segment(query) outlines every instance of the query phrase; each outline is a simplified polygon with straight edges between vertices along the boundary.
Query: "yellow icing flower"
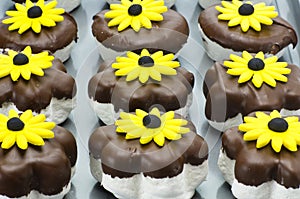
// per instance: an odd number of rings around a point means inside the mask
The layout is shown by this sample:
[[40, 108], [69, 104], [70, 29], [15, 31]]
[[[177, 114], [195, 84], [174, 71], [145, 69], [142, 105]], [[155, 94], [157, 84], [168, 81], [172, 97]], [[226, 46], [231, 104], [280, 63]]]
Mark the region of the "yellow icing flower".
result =
[[27, 46], [22, 52], [18, 52], [11, 50], [8, 51], [8, 55], [2, 54], [0, 54], [0, 78], [2, 78], [10, 74], [11, 78], [13, 81], [17, 81], [21, 75], [25, 80], [29, 80], [31, 78], [31, 74], [33, 74], [39, 76], [44, 76], [44, 71], [41, 69], [46, 69], [51, 67], [54, 56], [49, 56], [47, 51], [42, 52], [37, 54], [32, 54], [31, 47]]
[[276, 82], [275, 80], [283, 82], [287, 82], [288, 78], [284, 75], [290, 74], [291, 70], [292, 69], [286, 68], [288, 64], [285, 62], [277, 62], [278, 58], [276, 56], [272, 56], [267, 58], [264, 57], [264, 53], [262, 52], [257, 53], [254, 57], [246, 51], [243, 50], [242, 57], [232, 54], [230, 56], [231, 61], [224, 61], [224, 65], [229, 68], [227, 71], [228, 74], [235, 76], [240, 76], [237, 83], [243, 83], [249, 81], [252, 77], [252, 82], [256, 88], [260, 88], [264, 82], [272, 87], [276, 87]]
[[217, 10], [222, 13], [221, 14], [217, 16], [219, 20], [228, 20], [228, 26], [231, 27], [236, 26], [240, 24], [243, 32], [247, 32], [250, 26], [251, 27], [257, 31], [261, 31], [261, 24], [270, 25], [274, 24], [272, 18], [274, 18], [278, 16], [278, 14], [275, 10], [275, 6], [268, 6], [267, 7], [265, 3], [260, 3], [253, 5], [250, 1], [244, 2], [242, 2], [238, 0], [233, 0], [232, 3], [226, 1], [222, 1], [221, 3], [223, 7], [219, 6], [216, 6], [216, 10]]
[[273, 149], [277, 152], [281, 152], [282, 145], [289, 150], [294, 152], [298, 150], [296, 145], [300, 145], [300, 123], [298, 117], [289, 117], [283, 118], [277, 110], [274, 110], [268, 115], [262, 112], [256, 112], [256, 117], [244, 117], [244, 123], [239, 126], [239, 130], [245, 132], [244, 137], [243, 137], [245, 141], [253, 141], [257, 140], [256, 147], [261, 148], [265, 146], [270, 142]]
[[36, 115], [38, 116], [33, 116], [32, 111], [28, 110], [23, 113], [19, 116], [19, 114], [14, 110], [10, 110], [8, 117], [0, 113], [0, 142], [2, 142], [1, 147], [4, 149], [8, 149], [12, 147], [16, 143], [19, 148], [24, 150], [28, 148], [28, 143], [38, 146], [44, 145], [44, 139], [54, 138], [54, 134], [51, 130], [55, 127], [55, 122], [45, 122], [46, 118], [44, 114]]
[[167, 7], [164, 5], [164, 1], [160, 0], [131, 0], [133, 1], [127, 0], [121, 0], [121, 4], [111, 4], [110, 7], [111, 10], [104, 14], [106, 18], [112, 18], [108, 24], [109, 27], [118, 25], [118, 31], [121, 31], [125, 29], [130, 25], [137, 33], [142, 26], [148, 29], [152, 29], [152, 25], [151, 21], [162, 21], [164, 17], [160, 14], [167, 11]]
[[157, 108], [153, 108], [149, 114], [142, 110], [136, 108], [135, 114], [126, 113], [121, 111], [120, 118], [122, 118], [118, 120], [114, 123], [117, 127], [116, 132], [121, 133], [126, 133], [126, 139], [135, 139], [140, 138], [140, 144], [146, 144], [152, 141], [152, 138], [158, 146], [163, 146], [165, 142], [165, 138], [172, 140], [177, 140], [181, 138], [183, 134], [190, 132], [190, 128], [181, 127], [187, 125], [188, 121], [181, 119], [174, 119], [175, 114], [174, 111], [170, 111], [160, 116], [160, 112]]
[[127, 76], [125, 81], [131, 81], [137, 78], [139, 78], [140, 83], [144, 83], [148, 81], [149, 77], [157, 81], [161, 81], [161, 74], [166, 75], [176, 75], [177, 71], [174, 68], [180, 67], [180, 63], [177, 61], [172, 61], [174, 58], [174, 54], [170, 54], [164, 55], [162, 51], [158, 51], [151, 55], [146, 49], [142, 49], [141, 55], [131, 52], [127, 52], [127, 57], [116, 57], [116, 63], [112, 63], [112, 68], [119, 69], [115, 73], [116, 76]]
[[27, 30], [31, 28], [36, 33], [41, 33], [41, 26], [50, 27], [56, 26], [56, 22], [60, 22], [64, 20], [64, 16], [60, 16], [65, 12], [63, 8], [55, 8], [57, 4], [56, 0], [50, 2], [45, 5], [44, 0], [40, 0], [36, 3], [31, 2], [30, 0], [26, 0], [25, 6], [16, 2], [15, 6], [17, 11], [6, 11], [6, 14], [11, 18], [4, 19], [1, 23], [7, 24], [11, 24], [7, 30], [11, 31], [19, 29], [18, 32], [20, 34], [24, 33]]

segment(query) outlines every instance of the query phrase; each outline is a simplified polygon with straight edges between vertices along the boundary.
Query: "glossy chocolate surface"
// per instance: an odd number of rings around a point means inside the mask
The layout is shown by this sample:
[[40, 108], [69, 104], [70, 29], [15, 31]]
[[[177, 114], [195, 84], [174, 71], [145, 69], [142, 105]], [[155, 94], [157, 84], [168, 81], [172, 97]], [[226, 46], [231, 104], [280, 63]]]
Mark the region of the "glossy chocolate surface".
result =
[[101, 65], [98, 73], [94, 76], [93, 76], [89, 82], [88, 91], [89, 97], [100, 103], [113, 103], [116, 112], [120, 109], [131, 112], [138, 108], [147, 111], [154, 105], [157, 104], [161, 106], [166, 110], [176, 110], [186, 105], [187, 97], [192, 91], [194, 83], [194, 75], [181, 67], [176, 69], [178, 74], [174, 76], [166, 76], [162, 75], [162, 80], [158, 82], [150, 78], [145, 84], [140, 83], [138, 79], [128, 82], [126, 81], [126, 77], [116, 77], [114, 73], [116, 71], [111, 66], [112, 62], [106, 62]]
[[55, 134], [55, 138], [47, 140], [45, 140], [45, 145], [40, 147], [29, 144], [28, 150], [19, 149], [16, 145], [9, 149], [4, 149], [0, 148], [0, 158], [1, 162], [0, 167], [0, 195], [5, 195], [11, 198], [25, 196], [30, 193], [30, 191], [35, 190], [45, 195], [54, 195], [60, 193], [67, 184], [69, 183], [71, 175], [71, 167], [75, 166], [77, 155], [77, 148], [75, 139], [71, 133], [62, 127], [57, 126], [53, 130]]
[[300, 151], [298, 146], [298, 152], [291, 152], [283, 147], [280, 153], [276, 153], [271, 147], [270, 142], [266, 147], [259, 149], [256, 148], [256, 141], [246, 142], [243, 139], [243, 133], [237, 130], [237, 126], [228, 130], [223, 134], [222, 141], [223, 150], [226, 152], [227, 156], [231, 159], [236, 160], [235, 169], [235, 178], [241, 183], [252, 186], [257, 186], [270, 181], [275, 180], [278, 184], [282, 185], [287, 188], [294, 188], [299, 189], [300, 183], [300, 169], [299, 165], [300, 157]]
[[74, 97], [76, 93], [76, 88], [75, 81], [72, 76], [68, 75], [64, 66], [62, 62], [58, 59], [54, 59], [52, 67], [44, 70], [45, 75], [41, 77], [32, 74], [30, 80], [26, 80], [21, 77], [16, 82], [12, 81], [10, 75], [0, 79], [0, 103], [1, 105], [6, 102], [11, 102], [15, 104], [19, 110], [24, 111], [28, 109], [38, 112], [45, 108], [49, 105], [52, 98], [63, 99], [70, 99]]
[[139, 32], [135, 32], [132, 28], [129, 27], [123, 31], [119, 32], [118, 33], [117, 26], [112, 27], [108, 27], [108, 23], [110, 19], [104, 18], [104, 14], [109, 10], [104, 10], [100, 12], [93, 17], [94, 21], [92, 27], [92, 31], [97, 40], [102, 43], [105, 47], [110, 48], [116, 51], [130, 51], [144, 48], [155, 49], [161, 49], [170, 52], [174, 53], [178, 52], [187, 41], [189, 34], [189, 28], [187, 22], [183, 16], [173, 10], [169, 9], [167, 12], [163, 13], [164, 20], [159, 22], [152, 22], [152, 29], [149, 30], [142, 27]]
[[69, 45], [73, 40], [77, 40], [77, 25], [75, 19], [69, 14], [66, 13], [62, 15], [64, 17], [64, 21], [60, 22], [59, 21], [55, 27], [42, 27], [41, 33], [37, 34], [30, 29], [23, 33], [19, 35], [18, 30], [13, 31], [9, 31], [8, 28], [11, 25], [3, 24], [2, 19], [0, 25], [0, 48], [9, 48], [14, 50], [19, 51], [23, 50], [27, 45], [31, 46], [33, 53], [38, 53], [44, 50], [48, 50], [52, 52], [52, 53]]
[[207, 119], [219, 122], [223, 122], [235, 116], [240, 113], [244, 116], [255, 111], [266, 111], [279, 110], [284, 108], [290, 110], [296, 110], [300, 109], [300, 94], [299, 90], [300, 84], [300, 69], [295, 65], [290, 64], [286, 66], [292, 70], [288, 76], [288, 82], [284, 83], [277, 81], [276, 87], [274, 88], [264, 83], [261, 88], [256, 88], [251, 81], [241, 84], [238, 83], [238, 78], [230, 75], [226, 73], [227, 69], [220, 63], [216, 62], [206, 73], [204, 81], [203, 91], [206, 98], [205, 112]]
[[215, 9], [215, 6], [211, 6], [203, 11], [200, 15], [198, 21], [203, 31], [208, 38], [222, 46], [222, 47], [231, 49], [235, 51], [241, 51], [245, 50], [249, 52], [258, 53], [256, 52], [262, 51], [265, 53], [275, 54], [285, 47], [292, 43], [295, 48], [297, 42], [297, 36], [295, 31], [288, 22], [280, 17], [274, 18], [271, 26], [262, 25], [262, 29], [259, 33], [251, 28], [245, 33], [242, 31], [240, 26], [228, 27], [228, 21], [218, 20], [217, 16], [221, 13]]
[[[208, 147], [203, 138], [196, 134], [196, 129], [190, 121], [186, 127], [190, 128], [191, 132], [184, 134], [182, 139], [175, 141], [169, 141], [166, 139], [164, 147], [160, 147], [153, 142], [153, 141], [145, 145], [140, 144], [139, 139], [131, 140], [126, 140], [124, 134], [116, 133], [116, 127], [113, 125], [102, 127], [100, 127], [94, 131], [89, 140], [89, 149], [92, 156], [96, 159], [101, 159], [102, 163], [103, 172], [112, 176], [113, 177], [121, 177], [119, 178], [131, 177], [136, 174], [142, 173], [146, 176], [149, 176], [155, 178], [163, 178], [176, 176], [182, 172], [184, 164], [201, 165], [208, 157]], [[176, 115], [176, 118], [181, 118], [180, 116]]]

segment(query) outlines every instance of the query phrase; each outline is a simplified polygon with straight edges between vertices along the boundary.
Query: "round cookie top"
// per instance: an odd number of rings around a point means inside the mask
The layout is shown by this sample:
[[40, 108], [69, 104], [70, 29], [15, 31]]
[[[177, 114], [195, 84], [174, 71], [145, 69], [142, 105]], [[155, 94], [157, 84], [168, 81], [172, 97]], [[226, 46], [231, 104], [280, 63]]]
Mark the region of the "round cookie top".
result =
[[[180, 116], [171, 111], [163, 114], [160, 113], [156, 107], [148, 113], [141, 110], [136, 110], [135, 114], [121, 113], [120, 118], [114, 125], [107, 126], [96, 129], [89, 139], [89, 149], [92, 156], [96, 159], [101, 159], [103, 172], [114, 177], [126, 178], [140, 173], [155, 178], [163, 178], [176, 176], [182, 172], [184, 164], [200, 165], [208, 158], [208, 148], [206, 143], [203, 138], [196, 134], [194, 125], [190, 122], [185, 120]], [[132, 131], [132, 128], [137, 129]]]
[[298, 164], [300, 157], [299, 145], [300, 131], [299, 132], [300, 127], [299, 116], [292, 116], [284, 117], [277, 111], [270, 112], [255, 112], [244, 118], [244, 123], [238, 127], [234, 127], [224, 132], [222, 139], [222, 145], [227, 156], [231, 159], [236, 160], [235, 169], [235, 178], [240, 182], [246, 185], [254, 186], [258, 186], [266, 182], [274, 180], [279, 184], [287, 188], [299, 188], [300, 182], [300, 170]]
[[75, 81], [72, 76], [68, 75], [62, 62], [52, 56], [46, 51], [37, 54], [33, 54], [30, 47], [28, 45], [22, 52], [11, 50], [9, 50], [3, 54], [0, 54], [0, 84], [2, 85], [0, 89], [0, 104], [7, 102], [11, 102], [15, 104], [18, 109], [24, 111], [28, 109], [38, 112], [45, 108], [49, 105], [52, 98], [63, 99], [70, 99], [74, 97], [76, 93], [76, 88]]
[[[265, 53], [276, 54], [282, 49], [290, 44], [296, 47], [297, 41], [297, 36], [295, 31], [289, 23], [280, 17], [278, 17], [264, 21], [265, 20], [260, 20], [260, 22], [265, 22], [260, 25], [258, 21], [252, 24], [256, 24], [253, 28], [249, 28], [250, 24], [244, 26], [244, 22], [242, 28], [238, 25], [243, 17], [235, 15], [236, 18], [229, 21], [227, 20], [225, 21], [220, 19], [228, 19], [226, 17], [231, 15], [227, 14], [223, 14], [217, 10], [215, 6], [211, 6], [203, 11], [200, 15], [198, 21], [205, 35], [209, 37], [209, 39], [221, 45], [222, 47], [231, 49], [235, 51], [241, 51], [246, 50], [249, 52], [255, 53], [262, 51]], [[255, 11], [255, 13], [260, 18], [262, 14], [269, 16], [269, 11]], [[220, 6], [216, 6], [221, 10], [229, 10], [226, 8], [220, 8]], [[229, 4], [229, 2], [225, 2], [225, 4]], [[255, 5], [261, 5], [260, 3]], [[252, 17], [253, 14], [249, 15]], [[238, 2], [241, 4], [243, 2]], [[243, 29], [246, 31], [245, 33]]]
[[71, 168], [75, 166], [77, 155], [77, 148], [75, 139], [71, 133], [62, 127], [57, 126], [54, 128], [55, 124], [51, 122], [44, 122], [46, 117], [42, 115], [33, 116], [31, 110], [26, 111], [20, 115], [16, 112], [11, 110], [8, 117], [0, 114], [1, 126], [1, 139], [0, 158], [1, 162], [0, 169], [0, 173], [1, 177], [0, 182], [0, 194], [12, 198], [22, 197], [27, 195], [33, 190], [45, 195], [52, 195], [59, 194], [70, 181], [71, 175]]
[[56, 51], [65, 47], [73, 41], [77, 39], [77, 26], [76, 22], [72, 16], [64, 12], [64, 9], [59, 8], [55, 8], [57, 1], [52, 1], [46, 4], [43, 0], [39, 0], [36, 4], [30, 1], [26, 1], [26, 5], [22, 5], [17, 3], [15, 4], [16, 10], [10, 10], [6, 12], [7, 16], [2, 19], [0, 25], [0, 48], [8, 48], [20, 51], [27, 46], [31, 46], [34, 53], [40, 52], [47, 49], [53, 53]]
[[[92, 27], [92, 31], [97, 40], [102, 43], [106, 47], [112, 49], [116, 51], [130, 51], [144, 48], [153, 49], [162, 49], [166, 51], [174, 53], [178, 52], [187, 41], [189, 34], [189, 28], [187, 22], [183, 16], [173, 10], [169, 9], [168, 11], [161, 14], [163, 19], [159, 21], [152, 21], [151, 25], [141, 27], [137, 32], [133, 29], [128, 27], [120, 32], [119, 33], [118, 26], [114, 26], [108, 27], [112, 20], [105, 17], [106, 13], [111, 12], [108, 10], [104, 10], [100, 12], [93, 17], [94, 21]], [[157, 18], [161, 19], [160, 17]]]
[[229, 118], [233, 118], [240, 113], [244, 116], [254, 111], [270, 111], [274, 109], [281, 110], [281, 109], [296, 110], [300, 109], [299, 102], [300, 104], [298, 88], [300, 85], [300, 79], [298, 74], [300, 73], [299, 67], [285, 62], [278, 62], [278, 58], [275, 56], [267, 57], [261, 52], [253, 56], [245, 51], [242, 56], [232, 55], [230, 56], [231, 60], [223, 63], [216, 62], [206, 73], [204, 80], [203, 92], [206, 98], [206, 102], [205, 113], [207, 118], [214, 121], [223, 122]]
[[187, 102], [187, 96], [191, 94], [194, 83], [194, 78], [193, 74], [189, 72], [182, 67], [179, 67], [180, 63], [178, 61], [174, 61], [174, 54], [163, 54], [162, 50], [151, 54], [145, 49], [141, 51], [141, 55], [133, 52], [128, 52], [126, 57], [117, 57], [116, 62], [105, 62], [100, 66], [99, 71], [89, 82], [88, 91], [89, 97], [101, 103], [112, 103], [116, 111], [121, 110], [131, 112], [137, 109], [149, 110], [154, 104], [160, 104], [166, 111], [175, 110], [185, 106]]

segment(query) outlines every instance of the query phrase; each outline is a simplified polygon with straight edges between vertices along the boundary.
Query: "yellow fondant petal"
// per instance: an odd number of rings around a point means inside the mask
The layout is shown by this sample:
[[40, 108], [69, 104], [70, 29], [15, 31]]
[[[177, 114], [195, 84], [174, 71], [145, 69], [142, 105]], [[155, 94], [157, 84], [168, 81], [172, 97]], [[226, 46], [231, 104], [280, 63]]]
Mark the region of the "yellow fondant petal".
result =
[[162, 21], [163, 20], [163, 16], [162, 15], [155, 12], [154, 12], [147, 11], [142, 14], [150, 20], [153, 21]]
[[11, 148], [15, 143], [16, 139], [16, 135], [12, 133], [9, 134], [4, 138], [2, 143], [1, 146], [2, 148], [7, 149]]
[[161, 74], [156, 70], [151, 70], [149, 74], [151, 78], [157, 81], [161, 81], [162, 77], [161, 79]]
[[28, 121], [28, 124], [36, 124], [42, 122], [44, 122], [46, 120], [46, 116], [44, 114], [40, 114], [36, 116], [35, 116]]
[[289, 150], [294, 152], [297, 151], [297, 144], [295, 140], [292, 136], [286, 135], [285, 136], [283, 140], [283, 145]]
[[17, 135], [16, 136], [16, 142], [19, 148], [24, 150], [28, 148], [27, 140], [25, 136], [23, 134], [19, 134]]
[[31, 76], [31, 72], [30, 71], [26, 69], [22, 69], [21, 72], [22, 77], [26, 80], [29, 80]]
[[253, 71], [249, 70], [247, 70], [247, 71], [241, 74], [238, 80], [238, 83], [243, 83], [248, 81], [252, 78], [253, 74]]
[[273, 119], [274, 118], [281, 118], [281, 114], [276, 110], [275, 110], [270, 113], [270, 117]]
[[251, 141], [256, 140], [267, 130], [261, 129], [252, 129], [254, 130], [247, 131], [244, 135], [243, 139], [246, 141]]
[[247, 18], [242, 18], [241, 23], [241, 28], [243, 32], [247, 32], [248, 31], [250, 26], [249, 19]]
[[260, 88], [262, 85], [263, 81], [262, 77], [260, 73], [255, 73], [253, 76], [252, 81], [255, 87]]
[[277, 56], [272, 56], [267, 58], [264, 60], [264, 63], [267, 65], [269, 65], [277, 62], [278, 58]]
[[283, 144], [283, 140], [280, 138], [282, 137], [276, 136], [272, 138], [272, 140], [271, 145], [275, 152], [280, 152], [281, 148]]
[[141, 57], [146, 56], [150, 56], [150, 54], [148, 50], [147, 49], [143, 49], [141, 52]]
[[147, 70], [142, 70], [140, 71], [139, 80], [142, 84], [143, 83], [147, 82], [149, 78], [149, 71]]
[[142, 144], [146, 144], [152, 141], [152, 137], [141, 137], [140, 140], [141, 145]]
[[120, 23], [118, 27], [118, 31], [122, 31], [127, 28], [127, 27], [131, 25], [132, 19], [133, 18], [128, 16], [124, 18]]
[[154, 141], [157, 145], [162, 146], [164, 145], [165, 139], [164, 135], [161, 133], [157, 134], [159, 135], [154, 136], [153, 141], [154, 139]]
[[18, 117], [19, 117], [19, 116], [18, 112], [12, 109], [9, 111], [9, 118]]
[[250, 21], [250, 25], [254, 30], [258, 31], [261, 31], [261, 26], [259, 22], [256, 18], [252, 17], [251, 19], [250, 17], [249, 23]]
[[133, 69], [131, 72], [129, 72], [126, 78], [126, 81], [131, 81], [139, 77], [140, 73], [140, 69], [138, 68]]
[[33, 117], [32, 111], [30, 110], [29, 110], [25, 111], [25, 112], [21, 114], [20, 118], [23, 122], [27, 123], [26, 122]]
[[270, 133], [265, 133], [261, 135], [257, 140], [256, 146], [257, 148], [261, 148], [265, 146], [270, 142], [271, 138], [271, 137]]
[[13, 81], [17, 81], [17, 80], [21, 74], [19, 70], [15, 69], [10, 72], [11, 78]]
[[37, 146], [41, 146], [44, 145], [44, 140], [38, 135], [31, 132], [28, 132], [28, 131], [24, 133], [24, 135], [26, 138], [28, 142], [29, 143]]
[[138, 17], [133, 17], [132, 19], [131, 26], [133, 29], [134, 30], [137, 32], [139, 31], [141, 27], [141, 23]]

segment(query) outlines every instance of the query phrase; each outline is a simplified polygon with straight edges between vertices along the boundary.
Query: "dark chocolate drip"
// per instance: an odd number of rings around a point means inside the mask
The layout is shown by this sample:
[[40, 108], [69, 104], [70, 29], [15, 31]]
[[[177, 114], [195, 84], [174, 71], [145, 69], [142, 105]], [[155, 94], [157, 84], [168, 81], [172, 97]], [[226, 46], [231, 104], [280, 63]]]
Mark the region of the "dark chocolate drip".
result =
[[226, 153], [229, 158], [236, 160], [235, 169], [235, 178], [241, 183], [252, 186], [258, 186], [264, 183], [274, 180], [279, 184], [287, 188], [294, 188], [298, 189], [300, 185], [300, 169], [299, 165], [300, 157], [300, 151], [298, 146], [298, 152], [291, 152], [283, 147], [280, 153], [276, 153], [271, 147], [270, 142], [266, 147], [259, 149], [256, 148], [256, 141], [246, 142], [243, 139], [243, 133], [238, 131], [237, 126], [228, 130], [223, 134], [222, 141], [223, 149]]
[[300, 78], [298, 74], [300, 74], [300, 70], [297, 66], [290, 64], [286, 67], [291, 69], [291, 72], [288, 76], [288, 83], [283, 83], [278, 80], [275, 88], [274, 88], [264, 83], [260, 89], [256, 88], [251, 81], [241, 84], [238, 83], [238, 77], [234, 77], [226, 73], [227, 69], [221, 63], [216, 62], [207, 72], [204, 79], [204, 84], [203, 91], [206, 98], [206, 103], [205, 112], [207, 119], [222, 122], [235, 116], [240, 113], [244, 116], [254, 111], [264, 111], [279, 110], [284, 108], [290, 110], [296, 110], [300, 109], [300, 95], [299, 91], [300, 83]]
[[29, 144], [28, 150], [23, 150], [15, 146], [9, 149], [4, 149], [0, 148], [0, 158], [1, 162], [0, 169], [0, 191], [1, 195], [5, 195], [11, 198], [14, 198], [28, 195], [30, 191], [35, 190], [45, 195], [54, 195], [60, 193], [67, 184], [69, 183], [71, 175], [71, 168], [75, 165], [77, 154], [76, 142], [72, 134], [62, 127], [57, 127], [53, 130], [55, 134], [55, 139], [45, 139], [45, 145], [40, 147]]
[[64, 99], [62, 98], [70, 99], [74, 97], [76, 93], [76, 88], [75, 81], [71, 76], [67, 74], [64, 66], [62, 62], [57, 59], [54, 59], [52, 68], [44, 69], [45, 75], [41, 77], [34, 75], [31, 76], [30, 80], [24, 80], [21, 76], [16, 82], [12, 81], [10, 75], [0, 79], [0, 103], [1, 105], [6, 102], [12, 102], [16, 105], [19, 110], [24, 111], [28, 109], [38, 112], [45, 108], [50, 104], [51, 98]]
[[241, 51], [245, 50], [249, 52], [256, 53], [260, 51], [267, 53], [275, 54], [285, 47], [292, 43], [295, 48], [297, 41], [297, 36], [295, 31], [288, 22], [279, 17], [273, 19], [273, 24], [270, 26], [262, 25], [262, 30], [258, 32], [250, 28], [246, 33], [242, 32], [241, 27], [239, 26], [232, 27], [228, 27], [228, 21], [218, 20], [217, 16], [221, 13], [215, 9], [215, 6], [211, 6], [203, 11], [200, 15], [198, 21], [203, 31], [208, 38], [213, 41], [225, 48], [233, 49], [235, 51]]
[[104, 14], [109, 10], [103, 10], [97, 14], [93, 17], [94, 21], [92, 27], [92, 31], [97, 40], [102, 43], [106, 47], [121, 52], [131, 50], [129, 51], [146, 48], [155, 49], [161, 49], [170, 52], [175, 53], [179, 51], [186, 42], [189, 34], [189, 30], [188, 25], [184, 17], [178, 13], [172, 10], [163, 13], [164, 20], [159, 22], [152, 22], [152, 29], [141, 28], [137, 34], [133, 29], [129, 28], [118, 33], [117, 26], [112, 27], [108, 27], [108, 23], [110, 19], [104, 18]]
[[[157, 146], [153, 141], [149, 144], [143, 145], [140, 144], [139, 139], [131, 140], [125, 140], [124, 134], [115, 133], [116, 127], [112, 125], [98, 128], [91, 136], [89, 140], [89, 149], [92, 157], [96, 159], [101, 159], [102, 163], [103, 172], [112, 176], [121, 178], [133, 176], [135, 174], [142, 173], [146, 176], [157, 178], [171, 177], [176, 176], [182, 172], [183, 164], [200, 165], [208, 158], [208, 148], [206, 142], [195, 132], [195, 128], [191, 122], [186, 126], [190, 128], [191, 132], [184, 134], [182, 139], [175, 141], [170, 141], [166, 140], [165, 145], [162, 147]], [[176, 118], [181, 118], [180, 116], [176, 115]]]
[[100, 103], [110, 103], [114, 104], [116, 112], [120, 109], [131, 112], [138, 108], [147, 111], [154, 105], [160, 104], [166, 110], [176, 110], [186, 105], [187, 96], [191, 93], [194, 83], [194, 75], [181, 67], [176, 69], [178, 74], [174, 76], [163, 76], [161, 82], [157, 82], [150, 79], [145, 84], [141, 84], [137, 79], [130, 82], [127, 82], [125, 77], [118, 78], [114, 75], [115, 70], [111, 68], [111, 63], [105, 62], [100, 67], [102, 70], [90, 79], [88, 89], [89, 98], [92, 98]]
[[27, 46], [31, 46], [32, 52], [34, 53], [38, 53], [44, 50], [48, 50], [53, 53], [60, 49], [62, 49], [71, 43], [72, 41], [77, 39], [77, 25], [75, 20], [70, 14], [65, 13], [62, 15], [64, 18], [63, 22], [58, 22], [55, 27], [43, 27], [40, 33], [38, 34], [32, 31], [31, 29], [27, 31], [20, 35], [17, 30], [13, 31], [8, 30], [9, 25], [3, 24], [1, 19], [0, 28], [0, 48], [9, 48], [17, 51], [21, 51]]

